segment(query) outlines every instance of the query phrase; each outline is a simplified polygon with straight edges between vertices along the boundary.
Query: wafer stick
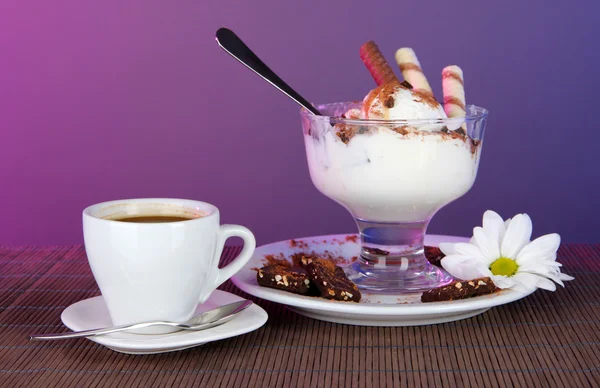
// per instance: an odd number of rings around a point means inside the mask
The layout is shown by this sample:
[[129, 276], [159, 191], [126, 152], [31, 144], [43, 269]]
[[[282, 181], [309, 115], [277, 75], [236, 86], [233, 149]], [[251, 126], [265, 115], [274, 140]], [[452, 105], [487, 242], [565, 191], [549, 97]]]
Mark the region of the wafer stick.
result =
[[416, 90], [433, 94], [432, 90], [425, 76], [414, 51], [410, 48], [401, 48], [396, 51], [395, 58], [405, 80], [409, 82], [413, 87]]
[[444, 68], [442, 72], [443, 93], [444, 101], [444, 109], [448, 117], [465, 117], [466, 113], [466, 105], [464, 85], [463, 72], [460, 67], [453, 65]]
[[360, 51], [360, 57], [371, 74], [378, 86], [386, 83], [395, 82], [399, 82], [396, 76], [377, 46], [373, 41], [369, 41], [361, 46]]

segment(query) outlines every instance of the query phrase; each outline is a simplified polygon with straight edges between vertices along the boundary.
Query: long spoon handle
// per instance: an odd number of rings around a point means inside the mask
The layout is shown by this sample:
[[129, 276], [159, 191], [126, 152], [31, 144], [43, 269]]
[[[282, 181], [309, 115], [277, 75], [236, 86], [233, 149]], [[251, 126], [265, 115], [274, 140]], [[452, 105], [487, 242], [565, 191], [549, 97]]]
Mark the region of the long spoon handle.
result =
[[278, 76], [232, 31], [226, 28], [220, 28], [216, 33], [216, 39], [221, 48], [229, 54], [265, 80], [285, 94], [297, 103], [315, 115], [322, 115], [319, 111], [293, 89]]
[[236, 301], [207, 311], [183, 323], [179, 323], [167, 321], [153, 321], [102, 328], [73, 332], [46, 334], [30, 334], [30, 340], [43, 340], [66, 339], [96, 336], [119, 332], [129, 330], [139, 329], [158, 325], [169, 326], [185, 330], [196, 331], [203, 330], [224, 324], [232, 319], [239, 313], [254, 303], [249, 300]]
[[78, 338], [102, 335], [128, 330], [138, 329], [158, 325], [164, 325], [171, 326], [171, 324], [167, 322], [147, 322], [143, 323], [124, 325], [105, 328], [94, 329], [82, 331], [50, 334], [30, 334], [30, 340], [41, 340], [64, 339]]

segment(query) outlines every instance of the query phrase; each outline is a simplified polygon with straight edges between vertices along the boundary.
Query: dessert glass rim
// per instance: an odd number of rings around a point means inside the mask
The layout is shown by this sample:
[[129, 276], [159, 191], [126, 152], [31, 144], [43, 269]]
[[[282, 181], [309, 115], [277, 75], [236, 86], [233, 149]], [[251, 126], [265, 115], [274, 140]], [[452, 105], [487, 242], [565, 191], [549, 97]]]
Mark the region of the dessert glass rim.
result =
[[[411, 126], [417, 126], [431, 124], [454, 124], [458, 126], [464, 122], [471, 122], [486, 119], [488, 115], [488, 110], [482, 107], [471, 104], [467, 104], [466, 109], [467, 113], [465, 117], [442, 118], [428, 119], [396, 119], [392, 120], [378, 119], [352, 119], [335, 116], [330, 116], [324, 115], [318, 116], [313, 114], [304, 108], [299, 109], [301, 116], [309, 118], [312, 120], [327, 122], [332, 124], [365, 125], [400, 126], [406, 125]], [[362, 105], [362, 101], [349, 101], [345, 102], [337, 102], [314, 105], [318, 110], [322, 111], [337, 105], [344, 105], [347, 107], [353, 104], [358, 108]]]

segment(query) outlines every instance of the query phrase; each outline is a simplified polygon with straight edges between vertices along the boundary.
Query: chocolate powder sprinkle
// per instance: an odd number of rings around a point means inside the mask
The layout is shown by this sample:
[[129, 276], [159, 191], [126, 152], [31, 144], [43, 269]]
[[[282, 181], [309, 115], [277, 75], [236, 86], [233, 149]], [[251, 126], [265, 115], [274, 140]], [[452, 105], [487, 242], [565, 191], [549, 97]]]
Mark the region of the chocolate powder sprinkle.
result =
[[[463, 140], [470, 148], [472, 154], [476, 153], [480, 143], [480, 140], [473, 139], [466, 134], [464, 129], [460, 128], [456, 130], [450, 131], [445, 127], [439, 132], [431, 132], [431, 133], [419, 131], [418, 129], [406, 126], [392, 127], [387, 127], [391, 130], [405, 136], [415, 134], [422, 136], [439, 136], [442, 140], [447, 139], [456, 139]], [[336, 124], [336, 135], [344, 144], [348, 144], [353, 137], [365, 133], [370, 129], [369, 127], [352, 125]]]
[[420, 102], [422, 102], [428, 105], [433, 108], [437, 108], [440, 104], [439, 103], [435, 98], [432, 93], [426, 91], [420, 90], [414, 90], [413, 93], [415, 97], [415, 101]]

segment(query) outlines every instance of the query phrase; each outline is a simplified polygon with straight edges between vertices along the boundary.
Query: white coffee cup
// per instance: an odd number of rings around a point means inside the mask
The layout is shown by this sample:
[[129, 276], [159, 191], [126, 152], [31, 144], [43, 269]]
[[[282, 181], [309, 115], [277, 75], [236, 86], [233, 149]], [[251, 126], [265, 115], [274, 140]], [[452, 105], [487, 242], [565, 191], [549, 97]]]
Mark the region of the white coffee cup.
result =
[[[83, 211], [83, 228], [86, 253], [95, 279], [100, 289], [114, 325], [118, 325], [157, 320], [184, 322], [192, 317], [198, 303], [204, 303], [215, 289], [242, 268], [251, 257], [256, 245], [254, 235], [247, 228], [237, 225], [219, 225], [219, 210], [213, 205], [203, 202], [179, 199], [158, 199], [134, 199], [105, 202], [90, 206]], [[230, 237], [241, 237], [245, 243], [242, 251], [233, 261], [222, 269], [217, 268], [225, 241]], [[154, 215], [178, 216], [191, 219], [183, 221], [156, 223], [138, 223], [117, 221], [129, 217], [141, 217]], [[145, 329], [142, 333], [165, 333], [173, 330], [163, 327]]]

